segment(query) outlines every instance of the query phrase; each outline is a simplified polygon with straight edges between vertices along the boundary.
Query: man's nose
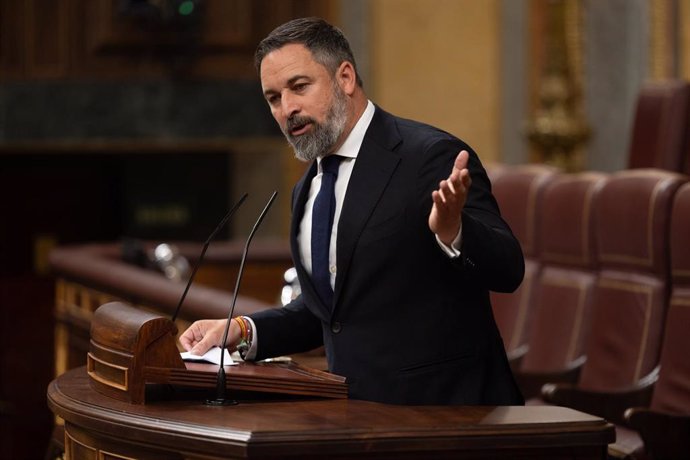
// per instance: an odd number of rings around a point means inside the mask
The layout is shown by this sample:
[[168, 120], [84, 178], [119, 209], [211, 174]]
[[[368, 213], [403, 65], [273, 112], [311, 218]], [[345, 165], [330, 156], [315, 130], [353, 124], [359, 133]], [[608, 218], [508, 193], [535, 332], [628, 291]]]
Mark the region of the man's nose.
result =
[[282, 110], [285, 117], [288, 118], [300, 112], [300, 106], [296, 98], [291, 95], [285, 94], [281, 98]]

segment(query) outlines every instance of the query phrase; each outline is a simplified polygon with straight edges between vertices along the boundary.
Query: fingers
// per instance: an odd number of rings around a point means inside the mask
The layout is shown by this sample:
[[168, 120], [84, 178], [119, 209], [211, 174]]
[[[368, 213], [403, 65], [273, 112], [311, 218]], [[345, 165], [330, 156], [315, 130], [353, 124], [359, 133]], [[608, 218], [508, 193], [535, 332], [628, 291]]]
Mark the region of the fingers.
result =
[[441, 181], [437, 190], [432, 193], [432, 200], [438, 205], [452, 206], [455, 202], [463, 202], [468, 192], [471, 185], [471, 179], [468, 171], [466, 169], [461, 171], [455, 170], [451, 174], [448, 179]]
[[470, 175], [468, 170], [466, 169], [465, 169], [461, 171], [460, 176], [460, 182], [461, 186], [464, 190], [464, 193], [467, 193], [472, 183]]
[[209, 350], [215, 346], [215, 343], [211, 340], [210, 336], [206, 336], [195, 344], [189, 351], [193, 354], [198, 356], [202, 356]]
[[208, 350], [214, 346], [220, 346], [224, 330], [225, 320], [203, 320], [193, 323], [180, 337], [180, 342], [185, 350], [194, 354], [199, 355], [205, 354]]
[[471, 184], [471, 179], [467, 167], [469, 156], [467, 150], [462, 150], [456, 157], [452, 169], [448, 178], [440, 181], [437, 190], [432, 191], [432, 197], [433, 205], [429, 217], [429, 227], [444, 244], [450, 245], [458, 235], [461, 225], [461, 212], [464, 207]]
[[196, 337], [195, 331], [197, 327], [197, 323], [193, 323], [190, 327], [185, 330], [179, 339], [180, 343], [186, 351], [190, 351], [197, 342]]
[[469, 175], [469, 171], [467, 167], [469, 159], [469, 155], [466, 150], [462, 150], [458, 155], [455, 160], [453, 170], [451, 174], [450, 179], [455, 181], [458, 186], [463, 185], [467, 190], [471, 184], [471, 180]]
[[464, 196], [467, 192], [471, 184], [471, 181], [467, 167], [469, 156], [467, 150], [462, 150], [456, 157], [451, 173], [447, 179], [440, 182], [438, 191], [440, 195], [440, 202], [437, 204], [444, 204], [453, 201], [456, 196]]
[[432, 192], [432, 199], [433, 203], [437, 206], [442, 206], [446, 203], [440, 192], [436, 190]]
[[455, 169], [460, 170], [467, 169], [467, 165], [469, 160], [469, 153], [465, 150], [461, 150], [463, 151], [460, 151], [455, 160], [454, 167], [454, 171]]

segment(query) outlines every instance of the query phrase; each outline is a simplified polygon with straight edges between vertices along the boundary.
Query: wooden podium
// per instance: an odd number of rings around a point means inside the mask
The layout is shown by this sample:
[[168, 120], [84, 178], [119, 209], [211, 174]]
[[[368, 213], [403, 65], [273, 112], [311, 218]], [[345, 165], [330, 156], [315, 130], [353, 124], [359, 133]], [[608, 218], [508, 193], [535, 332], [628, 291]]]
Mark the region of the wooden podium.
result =
[[[90, 350], [87, 357], [87, 372], [91, 386], [97, 391], [109, 397], [134, 404], [145, 404], [147, 384], [163, 384], [187, 388], [216, 388], [219, 367], [213, 364], [185, 363], [181, 358], [176, 343], [177, 328], [168, 318], [141, 310], [120, 302], [110, 302], [99, 307], [94, 314], [91, 326]], [[307, 368], [295, 363], [276, 363], [256, 364], [243, 362], [237, 365], [225, 366], [227, 391], [235, 390], [332, 398], [347, 398], [347, 386], [345, 378], [325, 372]]]
[[217, 365], [184, 364], [175, 345], [176, 328], [169, 319], [114, 302], [100, 306], [92, 321], [90, 350], [87, 365], [64, 373], [49, 385], [47, 394], [50, 410], [64, 420], [65, 460], [163, 459], [198, 460], [252, 458], [270, 459], [365, 458], [388, 459], [555, 459], [602, 460], [606, 458], [607, 446], [616, 437], [613, 426], [600, 418], [562, 407], [519, 406], [515, 407], [398, 406], [348, 399], [345, 378], [295, 365], [272, 365], [245, 364], [227, 367], [227, 389], [240, 391], [240, 404], [235, 406], [213, 406], [204, 404], [198, 390], [215, 387]]
[[162, 386], [154, 386], [145, 405], [132, 404], [105, 396], [92, 388], [85, 367], [66, 372], [51, 383], [47, 393], [49, 408], [65, 421], [65, 460], [128, 459], [154, 460], [271, 459], [363, 458], [388, 459], [497, 459], [526, 460], [542, 459], [583, 460], [606, 459], [607, 445], [615, 439], [614, 427], [603, 419], [562, 407], [534, 406], [500, 407], [478, 406], [398, 406], [347, 399], [291, 399], [287, 396], [282, 400], [241, 400], [237, 406], [215, 407], [180, 395], [171, 398]]

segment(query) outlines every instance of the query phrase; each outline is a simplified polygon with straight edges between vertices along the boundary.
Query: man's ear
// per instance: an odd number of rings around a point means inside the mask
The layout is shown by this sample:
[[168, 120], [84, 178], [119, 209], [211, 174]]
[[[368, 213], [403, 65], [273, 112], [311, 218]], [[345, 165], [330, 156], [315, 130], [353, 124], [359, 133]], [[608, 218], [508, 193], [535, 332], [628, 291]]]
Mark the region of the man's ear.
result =
[[352, 63], [347, 61], [343, 61], [336, 72], [336, 79], [341, 89], [345, 94], [350, 95], [354, 92], [357, 85], [356, 78], [356, 72]]

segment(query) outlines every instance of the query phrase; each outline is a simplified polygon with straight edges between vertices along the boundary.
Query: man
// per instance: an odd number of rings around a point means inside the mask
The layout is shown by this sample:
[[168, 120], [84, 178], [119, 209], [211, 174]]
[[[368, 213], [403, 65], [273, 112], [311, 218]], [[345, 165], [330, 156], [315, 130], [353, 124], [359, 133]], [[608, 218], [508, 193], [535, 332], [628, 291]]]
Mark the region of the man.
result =
[[[523, 279], [524, 263], [519, 244], [501, 218], [486, 175], [475, 153], [462, 141], [435, 128], [388, 114], [367, 99], [347, 40], [338, 29], [318, 18], [292, 20], [274, 30], [258, 47], [255, 59], [265, 97], [275, 118], [299, 159], [313, 163], [292, 192], [291, 248], [303, 293], [289, 305], [232, 321], [227, 347], [239, 346], [246, 359], [259, 359], [309, 350], [324, 344], [330, 372], [347, 377], [350, 397], [396, 404], [471, 404], [510, 405], [524, 403], [513, 379], [490, 305], [488, 290], [513, 291]], [[221, 343], [225, 320], [205, 320], [194, 323], [179, 339], [185, 349], [199, 355]], [[329, 199], [324, 191], [332, 181], [334, 185], [334, 211], [323, 213]], [[323, 234], [331, 237], [321, 252]], [[332, 229], [322, 228], [332, 218]]]

